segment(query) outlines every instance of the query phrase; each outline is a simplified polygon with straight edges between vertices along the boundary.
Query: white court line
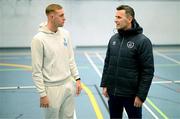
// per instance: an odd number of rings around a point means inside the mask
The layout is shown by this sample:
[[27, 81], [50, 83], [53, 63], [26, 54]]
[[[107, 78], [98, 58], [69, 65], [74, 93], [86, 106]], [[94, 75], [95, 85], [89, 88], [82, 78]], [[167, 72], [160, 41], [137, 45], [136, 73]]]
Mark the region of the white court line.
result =
[[[154, 51], [156, 54], [162, 57], [175, 63], [180, 64], [180, 62], [170, 57], [168, 57], [168, 56], [161, 53], [157, 51]], [[172, 81], [175, 83], [180, 83], [180, 81]]]
[[101, 77], [101, 73], [100, 72], [96, 66], [87, 53], [86, 51], [85, 53], [84, 53], [86, 57], [95, 70], [100, 77]]
[[174, 83], [180, 83], [180, 81], [174, 81]]
[[[4, 90], [13, 89], [34, 89], [36, 87], [34, 86], [18, 86], [14, 87], [0, 87], [0, 90]], [[76, 112], [74, 109], [74, 119], [77, 119]]]
[[154, 81], [151, 83], [156, 84], [169, 84], [174, 82], [172, 81]]
[[13, 89], [34, 89], [36, 87], [34, 86], [16, 86], [12, 87], [0, 87], [0, 90], [4, 90]]
[[[150, 112], [155, 119], [159, 119], [155, 113], [144, 103], [145, 104], [143, 104], [146, 109]], [[103, 59], [97, 52], [96, 54], [100, 60], [104, 63]], [[89, 56], [88, 56], [91, 61], [92, 62], [93, 62], [90, 58]], [[87, 52], [86, 55], [88, 55]], [[101, 58], [100, 59], [100, 57], [101, 57]], [[95, 65], [95, 64], [94, 63], [94, 65]]]
[[175, 83], [176, 84], [180, 83], [180, 81], [178, 80], [174, 81], [154, 81], [151, 83], [156, 84], [168, 84]]
[[168, 57], [168, 56], [161, 53], [157, 51], [155, 51], [153, 52], [160, 56], [171, 61], [175, 63], [180, 64], [180, 62], [170, 57]]
[[102, 62], [103, 63], [104, 63], [104, 59], [98, 54], [100, 53], [96, 53], [96, 55]]
[[154, 114], [156, 113], [152, 112], [152, 110], [144, 103], [143, 102], [143, 106], [152, 114], [155, 119], [160, 119]]
[[77, 119], [76, 112], [74, 109], [74, 119]]

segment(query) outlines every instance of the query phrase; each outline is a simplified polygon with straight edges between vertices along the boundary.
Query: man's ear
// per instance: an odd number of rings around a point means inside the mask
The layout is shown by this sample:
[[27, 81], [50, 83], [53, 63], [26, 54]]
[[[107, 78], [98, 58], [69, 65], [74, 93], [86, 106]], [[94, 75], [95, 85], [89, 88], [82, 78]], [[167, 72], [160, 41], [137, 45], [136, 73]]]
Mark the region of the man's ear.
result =
[[130, 15], [128, 18], [129, 23], [131, 23], [133, 19], [132, 15], [131, 17]]
[[50, 14], [51, 19], [53, 19], [54, 18], [54, 14]]
[[54, 14], [52, 13], [51, 12], [48, 16], [49, 19], [53, 19], [54, 18]]

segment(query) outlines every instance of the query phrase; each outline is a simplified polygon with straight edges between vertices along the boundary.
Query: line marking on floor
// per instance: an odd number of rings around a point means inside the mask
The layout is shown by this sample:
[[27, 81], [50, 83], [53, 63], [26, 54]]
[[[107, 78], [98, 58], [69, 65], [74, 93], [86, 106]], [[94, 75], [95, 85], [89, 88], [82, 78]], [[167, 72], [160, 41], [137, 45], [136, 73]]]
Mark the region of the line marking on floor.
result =
[[0, 56], [9, 56], [9, 55], [13, 56], [11, 55], [16, 56], [30, 56], [31, 54], [29, 51], [28, 53], [26, 52], [17, 53], [13, 52], [15, 53], [11, 52], [2, 52], [1, 54], [0, 52]]
[[174, 82], [172, 81], [154, 81], [151, 83], [156, 84], [169, 84]]
[[170, 49], [172, 50], [166, 49], [158, 49], [160, 50], [156, 49], [156, 51], [160, 52], [158, 51], [162, 52], [167, 53], [177, 53], [177, 55], [180, 51], [180, 50], [176, 49]]
[[179, 67], [179, 65], [177, 64], [155, 64], [156, 67], [161, 67], [159, 68], [164, 67]]
[[4, 63], [0, 63], [0, 66], [7, 66], [14, 67], [23, 68], [28, 70], [32, 70], [32, 67], [27, 65], [18, 64]]
[[101, 73], [94, 63], [90, 58], [88, 54], [87, 53], [86, 51], [84, 54], [94, 69], [99, 76], [101, 77]]
[[144, 103], [143, 102], [143, 106], [152, 114], [155, 119], [160, 119], [156, 116], [158, 115], [154, 115], [156, 114]]
[[82, 83], [82, 86], [85, 91], [86, 91], [89, 98], [91, 102], [97, 117], [97, 119], [103, 119], [102, 112], [101, 112], [97, 102], [92, 92], [86, 85]]
[[176, 83], [180, 83], [180, 81], [173, 81]]
[[[0, 68], [0, 72], [13, 71], [27, 71], [27, 69], [23, 68]], [[85, 66], [78, 66], [79, 69], [89, 69], [91, 67]], [[1, 66], [1, 65], [0, 64], [0, 66]], [[29, 70], [29, 69], [28, 68], [28, 70]]]
[[74, 119], [77, 119], [76, 112], [74, 109]]
[[13, 86], [11, 87], [0, 87], [0, 90], [5, 90], [18, 89], [35, 89], [35, 86]]
[[160, 113], [160, 114], [164, 119], [168, 119], [168, 118], [156, 105], [148, 98], [146, 99], [149, 104], [159, 113]]
[[102, 94], [99, 89], [97, 85], [95, 84], [94, 86], [98, 94], [101, 99], [103, 104], [104, 104], [105, 107], [107, 112], [109, 113], [109, 110], [108, 105], [107, 105], [105, 100], [104, 99]]
[[0, 72], [4, 72], [15, 71], [26, 71], [26, 69], [18, 68], [12, 68], [8, 69], [10, 68], [6, 69], [7, 68], [3, 69], [4, 68], [0, 69]]
[[[81, 82], [82, 88], [84, 89], [88, 96], [95, 112], [96, 114], [97, 119], [103, 119], [102, 112], [101, 112], [97, 102], [92, 92], [85, 84]], [[14, 67], [23, 68], [28, 70], [32, 70], [32, 67], [27, 65], [16, 64], [4, 63], [0, 63], [0, 66], [7, 66]], [[15, 89], [20, 88], [35, 88], [31, 86], [22, 86], [20, 87], [7, 87], [10, 89], [11, 88]], [[3, 88], [2, 86], [1, 88]]]
[[180, 64], [180, 62], [170, 57], [159, 52], [157, 51], [155, 51], [153, 52], [160, 56], [175, 63]]

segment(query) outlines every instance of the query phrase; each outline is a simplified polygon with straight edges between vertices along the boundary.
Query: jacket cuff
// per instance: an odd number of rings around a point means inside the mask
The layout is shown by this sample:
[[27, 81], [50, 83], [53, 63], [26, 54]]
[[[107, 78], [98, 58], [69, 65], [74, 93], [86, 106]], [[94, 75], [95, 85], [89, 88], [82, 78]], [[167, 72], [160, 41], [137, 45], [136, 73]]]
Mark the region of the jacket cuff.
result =
[[146, 99], [146, 97], [145, 96], [137, 95], [141, 100], [143, 103]]

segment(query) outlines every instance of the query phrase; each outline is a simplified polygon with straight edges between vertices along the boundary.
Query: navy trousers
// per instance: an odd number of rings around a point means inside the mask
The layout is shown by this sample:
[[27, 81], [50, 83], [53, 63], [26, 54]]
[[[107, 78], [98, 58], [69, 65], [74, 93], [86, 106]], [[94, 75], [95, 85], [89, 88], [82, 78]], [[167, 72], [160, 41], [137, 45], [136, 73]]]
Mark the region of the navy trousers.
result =
[[109, 99], [108, 102], [110, 114], [110, 119], [122, 119], [123, 113], [123, 111], [124, 107], [126, 111], [129, 119], [142, 119], [142, 107], [138, 108], [140, 107], [136, 108], [138, 107], [134, 107], [134, 99], [136, 98], [132, 97], [134, 98], [128, 97], [123, 97], [111, 95], [109, 95]]

